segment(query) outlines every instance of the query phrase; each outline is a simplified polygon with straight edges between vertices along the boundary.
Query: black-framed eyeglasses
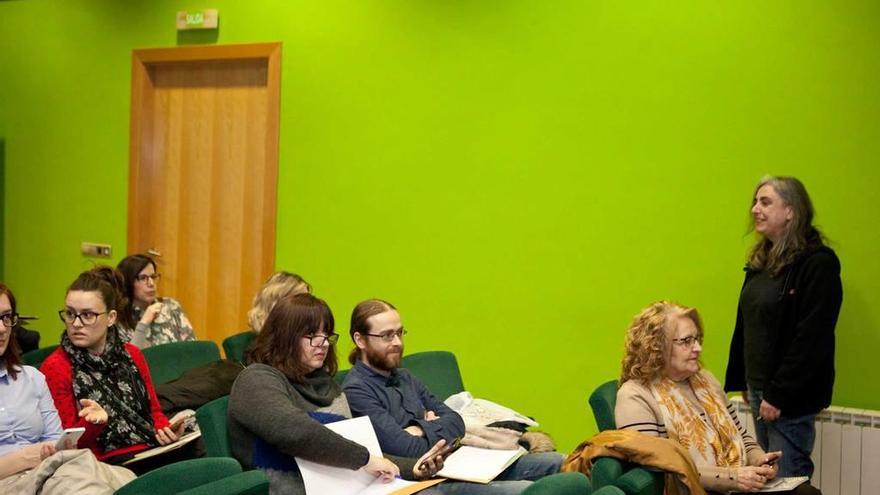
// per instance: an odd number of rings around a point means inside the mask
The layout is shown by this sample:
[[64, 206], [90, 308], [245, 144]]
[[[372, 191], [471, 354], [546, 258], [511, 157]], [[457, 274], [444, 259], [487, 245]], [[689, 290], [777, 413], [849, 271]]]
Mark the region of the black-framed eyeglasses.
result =
[[64, 309], [57, 311], [62, 322], [72, 325], [78, 318], [80, 320], [81, 324], [85, 326], [94, 324], [97, 320], [99, 316], [107, 313], [106, 311], [97, 313], [89, 311], [85, 311], [81, 313], [77, 313]]
[[16, 313], [7, 313], [0, 316], [0, 322], [2, 322], [5, 327], [9, 328], [13, 327], [18, 323], [19, 319], [19, 315]]
[[680, 338], [675, 338], [671, 341], [676, 344], [684, 347], [691, 348], [697, 343], [702, 345], [703, 341], [703, 334], [698, 334]]
[[406, 329], [402, 328], [394, 331], [389, 331], [383, 332], [379, 334], [365, 333], [364, 335], [375, 337], [381, 339], [384, 343], [389, 343], [393, 341], [395, 337], [400, 338], [398, 339], [403, 340], [404, 336], [408, 333]]
[[155, 283], [156, 282], [161, 278], [161, 274], [159, 273], [155, 273], [153, 274], [139, 274], [136, 278], [137, 281], [143, 283], [147, 282], [147, 280], [151, 280]]
[[334, 333], [329, 335], [323, 334], [311, 334], [304, 336], [309, 339], [310, 345], [313, 347], [322, 347], [327, 341], [331, 345], [335, 345], [339, 338], [339, 334]]

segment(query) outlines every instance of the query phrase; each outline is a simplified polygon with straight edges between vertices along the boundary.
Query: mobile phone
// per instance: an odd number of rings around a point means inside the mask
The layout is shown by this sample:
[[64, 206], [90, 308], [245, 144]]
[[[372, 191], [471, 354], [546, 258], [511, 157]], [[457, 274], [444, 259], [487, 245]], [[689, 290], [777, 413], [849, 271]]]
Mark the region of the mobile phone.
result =
[[178, 413], [173, 417], [171, 418], [171, 422], [169, 426], [172, 430], [177, 430], [181, 424], [188, 422], [190, 419], [194, 417], [194, 412], [190, 410], [185, 410]]
[[85, 427], [77, 427], [75, 428], [71, 428], [65, 429], [55, 445], [56, 450], [76, 449], [78, 440], [85, 432]]
[[[462, 446], [460, 437], [456, 437], [452, 442], [448, 443], [443, 447], [433, 456], [430, 458], [435, 458], [438, 456], [442, 457], [444, 460], [457, 450]], [[423, 471], [426, 467], [427, 461], [421, 463], [418, 467], [418, 471]]]

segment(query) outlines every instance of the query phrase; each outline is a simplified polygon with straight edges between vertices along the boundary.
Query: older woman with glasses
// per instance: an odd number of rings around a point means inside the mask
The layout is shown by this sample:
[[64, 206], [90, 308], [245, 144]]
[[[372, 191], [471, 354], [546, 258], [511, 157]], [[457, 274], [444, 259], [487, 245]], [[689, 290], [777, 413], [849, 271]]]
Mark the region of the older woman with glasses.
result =
[[124, 277], [125, 289], [128, 303], [120, 315], [120, 320], [125, 328], [126, 336], [136, 347], [143, 348], [166, 343], [191, 340], [195, 339], [194, 331], [179, 302], [169, 297], [158, 297], [157, 289], [160, 277], [154, 260], [146, 255], [136, 254], [122, 259], [116, 267]]
[[161, 409], [153, 387], [147, 363], [138, 348], [121, 340], [117, 327], [118, 314], [125, 301], [122, 275], [111, 267], [103, 266], [82, 273], [68, 288], [64, 307], [59, 314], [66, 327], [61, 340], [61, 346], [47, 358], [41, 366], [64, 428], [85, 427], [85, 432], [78, 445], [91, 449], [99, 459], [112, 463], [124, 462], [138, 452], [154, 446], [169, 444], [177, 439], [182, 430], [173, 431]]
[[[629, 429], [674, 440], [686, 448], [699, 471], [701, 484], [711, 492], [756, 492], [776, 476], [781, 452], [764, 452], [744, 428], [716, 378], [701, 366], [700, 357], [702, 351], [703, 329], [697, 310], [666, 301], [661, 301], [650, 305], [635, 317], [626, 336], [626, 348], [615, 411], [616, 422], [619, 429]], [[818, 493], [806, 482], [793, 492], [799, 494]]]
[[425, 479], [434, 475], [442, 466], [442, 457], [435, 455], [445, 442], [439, 442], [419, 460], [398, 458], [392, 459], [371, 455], [366, 448], [335, 433], [323, 424], [352, 417], [345, 395], [334, 379], [337, 368], [335, 345], [339, 337], [334, 331], [334, 317], [324, 301], [308, 293], [285, 296], [275, 304], [265, 321], [248, 355], [250, 364], [238, 377], [230, 393], [228, 430], [233, 454], [245, 467], [261, 469], [270, 477], [270, 493], [305, 494], [305, 488], [294, 457], [326, 465], [354, 470], [362, 469], [372, 475], [388, 481], [399, 475], [406, 479]]

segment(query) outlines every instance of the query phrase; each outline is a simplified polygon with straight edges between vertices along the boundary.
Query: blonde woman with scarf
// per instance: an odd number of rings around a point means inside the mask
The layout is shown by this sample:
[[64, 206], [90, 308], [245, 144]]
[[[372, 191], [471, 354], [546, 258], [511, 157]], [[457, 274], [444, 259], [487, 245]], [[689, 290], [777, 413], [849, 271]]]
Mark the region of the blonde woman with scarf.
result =
[[[701, 485], [709, 492], [756, 492], [777, 475], [781, 452], [764, 452], [740, 422], [716, 378], [700, 364], [703, 339], [703, 328], [697, 311], [671, 302], [661, 301], [650, 305], [635, 317], [626, 335], [626, 349], [616, 404], [615, 417], [618, 428], [671, 439], [682, 445], [689, 453], [699, 472]], [[805, 482], [790, 494], [814, 494], [820, 492]]]

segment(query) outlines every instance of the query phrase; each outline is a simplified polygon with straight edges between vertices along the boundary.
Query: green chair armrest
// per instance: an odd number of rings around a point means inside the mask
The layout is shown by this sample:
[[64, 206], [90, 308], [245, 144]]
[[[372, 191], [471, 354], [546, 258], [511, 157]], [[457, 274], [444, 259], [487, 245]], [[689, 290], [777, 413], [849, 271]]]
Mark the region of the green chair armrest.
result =
[[649, 470], [643, 467], [635, 466], [624, 473], [614, 482], [615, 486], [620, 487], [627, 495], [662, 495], [664, 490], [665, 482], [665, 473], [661, 471], [655, 471]]
[[623, 463], [617, 459], [610, 457], [600, 457], [594, 461], [590, 475], [591, 482], [593, 490], [597, 490], [605, 486], [613, 485], [616, 480], [623, 474], [624, 470]]
[[567, 473], [560, 473], [545, 477], [538, 480], [532, 484], [522, 492], [522, 495], [589, 495], [591, 491], [589, 479], [584, 474], [577, 472], [571, 472]]
[[263, 472], [255, 470], [240, 473], [209, 483], [181, 492], [177, 495], [268, 495], [269, 491], [269, 480]]
[[125, 485], [115, 492], [115, 495], [170, 495], [222, 479], [242, 472], [242, 468], [236, 460], [231, 458], [202, 458], [183, 461], [167, 465], [149, 472]]
[[623, 490], [615, 486], [611, 485], [610, 486], [606, 486], [598, 490], [593, 492], [592, 495], [627, 495]]

